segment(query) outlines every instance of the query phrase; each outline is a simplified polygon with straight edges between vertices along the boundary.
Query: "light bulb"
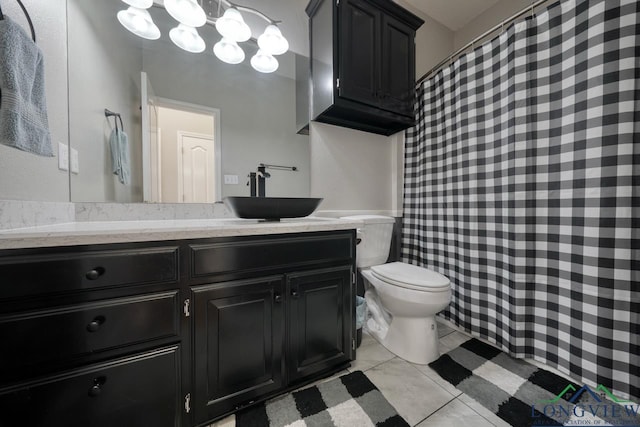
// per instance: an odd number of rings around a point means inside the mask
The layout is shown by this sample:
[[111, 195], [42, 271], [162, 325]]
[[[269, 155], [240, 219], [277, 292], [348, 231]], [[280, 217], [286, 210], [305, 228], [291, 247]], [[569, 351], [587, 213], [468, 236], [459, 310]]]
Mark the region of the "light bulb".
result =
[[181, 23], [191, 27], [200, 27], [206, 24], [206, 14], [200, 5], [194, 0], [164, 0], [164, 6], [168, 13], [175, 19]]
[[231, 64], [236, 64], [240, 63], [245, 60], [245, 55], [243, 50], [239, 47], [235, 41], [223, 37], [219, 42], [215, 44], [213, 49], [214, 53], [218, 58], [224, 62]]
[[224, 38], [238, 42], [243, 42], [248, 40], [251, 36], [251, 31], [248, 25], [244, 21], [239, 11], [234, 8], [228, 8], [224, 13], [222, 17], [218, 18], [215, 25], [217, 30]]
[[258, 44], [261, 49], [273, 55], [280, 55], [286, 52], [289, 48], [289, 44], [287, 40], [282, 35], [278, 27], [273, 24], [269, 24], [266, 28], [264, 32], [258, 39]]
[[141, 9], [146, 9], [150, 8], [153, 4], [153, 0], [121, 0], [125, 3], [131, 6]]
[[178, 27], [173, 28], [169, 33], [170, 38], [177, 46], [186, 51], [194, 53], [199, 53], [204, 51], [206, 46], [204, 41], [195, 28], [187, 26], [183, 24], [179, 24]]
[[279, 65], [278, 61], [273, 56], [261, 49], [259, 49], [257, 53], [251, 58], [251, 64], [254, 69], [260, 72], [265, 73], [271, 73], [277, 70]]
[[131, 6], [126, 10], [120, 11], [116, 14], [119, 21], [126, 29], [140, 37], [151, 40], [157, 40], [160, 36], [160, 31], [157, 26], [153, 23], [151, 16], [147, 10]]

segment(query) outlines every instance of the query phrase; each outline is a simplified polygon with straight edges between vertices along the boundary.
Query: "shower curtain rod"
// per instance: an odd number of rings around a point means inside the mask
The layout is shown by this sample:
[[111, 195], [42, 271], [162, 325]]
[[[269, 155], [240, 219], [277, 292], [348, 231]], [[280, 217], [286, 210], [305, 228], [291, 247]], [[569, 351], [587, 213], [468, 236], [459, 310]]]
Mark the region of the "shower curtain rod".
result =
[[458, 57], [470, 47], [474, 46], [476, 43], [497, 30], [503, 28], [520, 17], [530, 12], [532, 15], [535, 8], [545, 3], [553, 1], [551, 0], [537, 0], [519, 12], [504, 20], [500, 23], [485, 32], [468, 43], [440, 62], [434, 67], [422, 76], [415, 84], [419, 84], [423, 81], [442, 68], [454, 58]]

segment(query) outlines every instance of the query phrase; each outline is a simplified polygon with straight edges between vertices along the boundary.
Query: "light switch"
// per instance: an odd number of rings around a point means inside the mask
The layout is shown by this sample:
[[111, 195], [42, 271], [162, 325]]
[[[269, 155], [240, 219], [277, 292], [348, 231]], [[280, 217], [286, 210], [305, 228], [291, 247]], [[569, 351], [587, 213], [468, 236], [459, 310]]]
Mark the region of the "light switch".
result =
[[226, 184], [233, 185], [238, 184], [238, 175], [224, 175], [224, 184]]
[[65, 170], [65, 171], [69, 170], [69, 158], [68, 145], [59, 142], [58, 145], [58, 166], [60, 170]]
[[71, 149], [70, 164], [71, 172], [75, 174], [79, 174], [79, 155], [77, 150], [72, 148]]

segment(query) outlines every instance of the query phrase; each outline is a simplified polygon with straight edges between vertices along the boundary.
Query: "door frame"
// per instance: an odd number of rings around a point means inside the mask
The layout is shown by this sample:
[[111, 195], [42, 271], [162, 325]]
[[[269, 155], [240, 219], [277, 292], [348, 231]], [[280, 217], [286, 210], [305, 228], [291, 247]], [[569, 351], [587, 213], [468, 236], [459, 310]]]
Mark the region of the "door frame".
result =
[[[169, 108], [184, 111], [212, 116], [214, 123], [214, 132], [213, 136], [214, 142], [214, 160], [215, 192], [214, 197], [216, 203], [222, 201], [222, 178], [221, 155], [222, 150], [221, 145], [220, 114], [220, 109], [161, 97], [155, 97], [154, 106]], [[179, 193], [183, 192], [181, 183], [179, 186]], [[145, 187], [147, 184], [146, 179], [144, 181]], [[203, 135], [197, 135], [200, 137]]]
[[181, 203], [184, 197], [183, 164], [184, 159], [183, 158], [184, 152], [182, 151], [183, 147], [183, 137], [190, 137], [207, 140], [212, 142], [214, 146], [214, 178], [215, 182], [214, 193], [214, 203], [218, 198], [218, 192], [219, 182], [217, 174], [215, 170], [217, 167], [217, 154], [215, 148], [215, 137], [209, 134], [205, 134], [187, 131], [179, 130], [177, 132], [176, 155], [178, 160], [177, 164], [178, 180], [178, 199]]

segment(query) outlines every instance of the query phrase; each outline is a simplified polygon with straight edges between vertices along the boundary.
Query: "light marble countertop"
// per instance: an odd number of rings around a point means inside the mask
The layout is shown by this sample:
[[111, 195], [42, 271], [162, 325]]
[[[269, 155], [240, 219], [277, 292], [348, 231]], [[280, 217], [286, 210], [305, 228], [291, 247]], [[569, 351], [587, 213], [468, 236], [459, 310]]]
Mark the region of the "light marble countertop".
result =
[[245, 219], [195, 219], [120, 221], [74, 222], [51, 225], [0, 230], [0, 249], [69, 246], [78, 245], [153, 241], [257, 235], [295, 233], [352, 229], [362, 225], [359, 221], [316, 217], [304, 217], [273, 222]]

